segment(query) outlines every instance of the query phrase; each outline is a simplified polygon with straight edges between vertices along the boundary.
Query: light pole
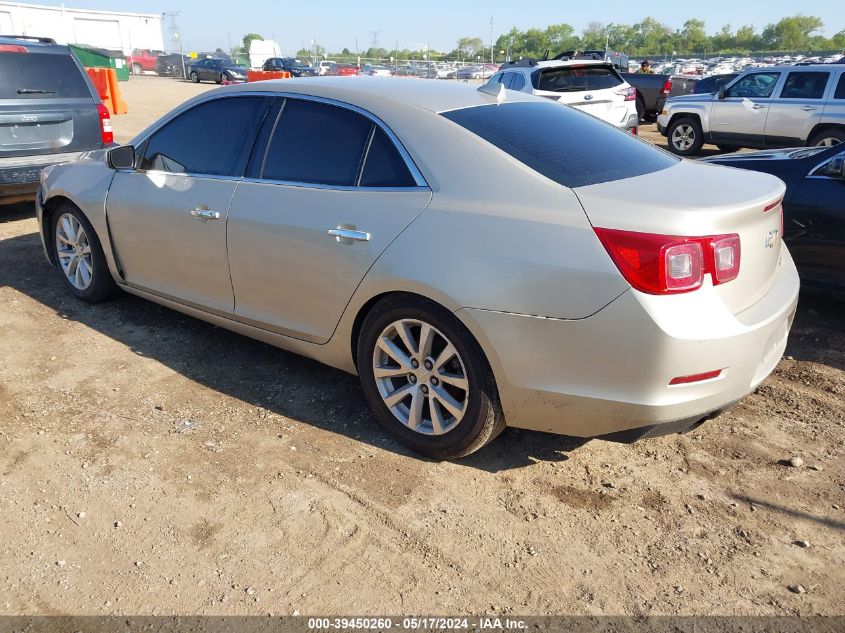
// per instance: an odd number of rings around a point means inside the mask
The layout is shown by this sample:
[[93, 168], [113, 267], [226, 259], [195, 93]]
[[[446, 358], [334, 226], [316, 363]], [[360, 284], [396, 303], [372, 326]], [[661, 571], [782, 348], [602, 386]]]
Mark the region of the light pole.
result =
[[493, 31], [494, 23], [494, 19], [491, 15], [490, 22], [490, 43], [491, 61], [491, 65], [494, 64]]

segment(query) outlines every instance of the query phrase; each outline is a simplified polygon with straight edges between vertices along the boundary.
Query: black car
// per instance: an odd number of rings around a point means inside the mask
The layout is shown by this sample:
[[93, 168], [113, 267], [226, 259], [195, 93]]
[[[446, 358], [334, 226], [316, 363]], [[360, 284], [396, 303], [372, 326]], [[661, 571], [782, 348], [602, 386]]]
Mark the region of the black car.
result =
[[195, 83], [203, 81], [213, 81], [217, 83], [242, 82], [246, 80], [247, 71], [245, 67], [236, 64], [228, 60], [211, 58], [207, 58], [199, 61], [194, 61], [188, 68], [188, 78]]
[[720, 88], [730, 82], [737, 77], [740, 73], [730, 73], [726, 74], [720, 74], [708, 76], [697, 81], [694, 86], [694, 94], [714, 94], [718, 92]]
[[263, 65], [262, 70], [267, 71], [285, 71], [290, 72], [292, 77], [308, 77], [317, 75], [316, 70], [298, 58], [269, 58]]
[[773, 174], [785, 182], [787, 189], [783, 203], [784, 217], [784, 238], [796, 263], [803, 284], [821, 290], [839, 293], [845, 293], [845, 191], [845, 143], [828, 148], [819, 147], [752, 152], [711, 157], [703, 161]]
[[179, 78], [183, 78], [185, 70], [195, 61], [179, 54], [163, 54], [158, 56], [155, 69], [157, 74], [161, 76], [170, 76]]
[[41, 168], [54, 164], [76, 160], [83, 152], [113, 146], [113, 132], [109, 113], [79, 61], [66, 45], [58, 45], [53, 39], [25, 36], [0, 36], [0, 157], [0, 203], [5, 204], [34, 199], [39, 184]]

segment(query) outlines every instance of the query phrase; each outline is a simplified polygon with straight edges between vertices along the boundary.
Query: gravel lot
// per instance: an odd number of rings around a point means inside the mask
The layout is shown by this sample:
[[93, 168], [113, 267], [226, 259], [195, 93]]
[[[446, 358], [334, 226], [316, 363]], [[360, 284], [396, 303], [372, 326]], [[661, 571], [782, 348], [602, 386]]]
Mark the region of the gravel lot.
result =
[[[370, 414], [355, 378], [129, 296], [95, 308], [75, 301], [43, 258], [30, 204], [0, 210], [0, 587], [0, 614], [638, 614], [845, 614], [845, 320], [841, 303], [803, 295], [787, 354], [769, 379], [735, 409], [690, 434], [621, 445], [509, 430], [484, 451], [454, 464], [422, 460], [383, 435]], [[113, 119], [118, 140], [126, 140], [180, 100], [211, 87], [145, 76], [123, 85], [131, 114]]]

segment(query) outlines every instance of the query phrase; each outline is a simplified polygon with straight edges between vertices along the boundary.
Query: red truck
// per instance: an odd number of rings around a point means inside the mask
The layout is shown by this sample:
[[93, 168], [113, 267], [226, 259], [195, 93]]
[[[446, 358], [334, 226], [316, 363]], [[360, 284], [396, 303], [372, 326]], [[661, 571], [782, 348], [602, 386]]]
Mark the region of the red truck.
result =
[[133, 75], [139, 75], [146, 71], [156, 71], [156, 66], [158, 57], [163, 54], [163, 51], [159, 51], [147, 49], [134, 49], [128, 60], [129, 65]]

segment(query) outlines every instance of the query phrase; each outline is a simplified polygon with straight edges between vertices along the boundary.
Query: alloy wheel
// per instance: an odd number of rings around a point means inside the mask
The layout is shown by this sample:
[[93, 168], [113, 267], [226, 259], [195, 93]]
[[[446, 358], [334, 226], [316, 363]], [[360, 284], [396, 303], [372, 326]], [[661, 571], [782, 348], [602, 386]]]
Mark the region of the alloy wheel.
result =
[[396, 419], [413, 431], [426, 435], [441, 435], [450, 431], [460, 423], [466, 413], [469, 401], [470, 387], [465, 366], [455, 346], [443, 333], [424, 321], [413, 319], [403, 319], [387, 325], [377, 340], [373, 355], [373, 369], [376, 385], [384, 403]]
[[680, 124], [673, 131], [671, 139], [673, 146], [677, 149], [683, 151], [689, 150], [693, 145], [695, 141], [695, 130], [690, 124]]
[[827, 137], [819, 140], [816, 146], [823, 147], [832, 147], [841, 143], [840, 139], [833, 137]]
[[86, 290], [90, 285], [93, 279], [93, 263], [91, 246], [85, 229], [76, 217], [69, 213], [65, 213], [60, 216], [56, 225], [55, 237], [57, 254], [61, 268], [67, 279], [73, 287], [79, 290]]

